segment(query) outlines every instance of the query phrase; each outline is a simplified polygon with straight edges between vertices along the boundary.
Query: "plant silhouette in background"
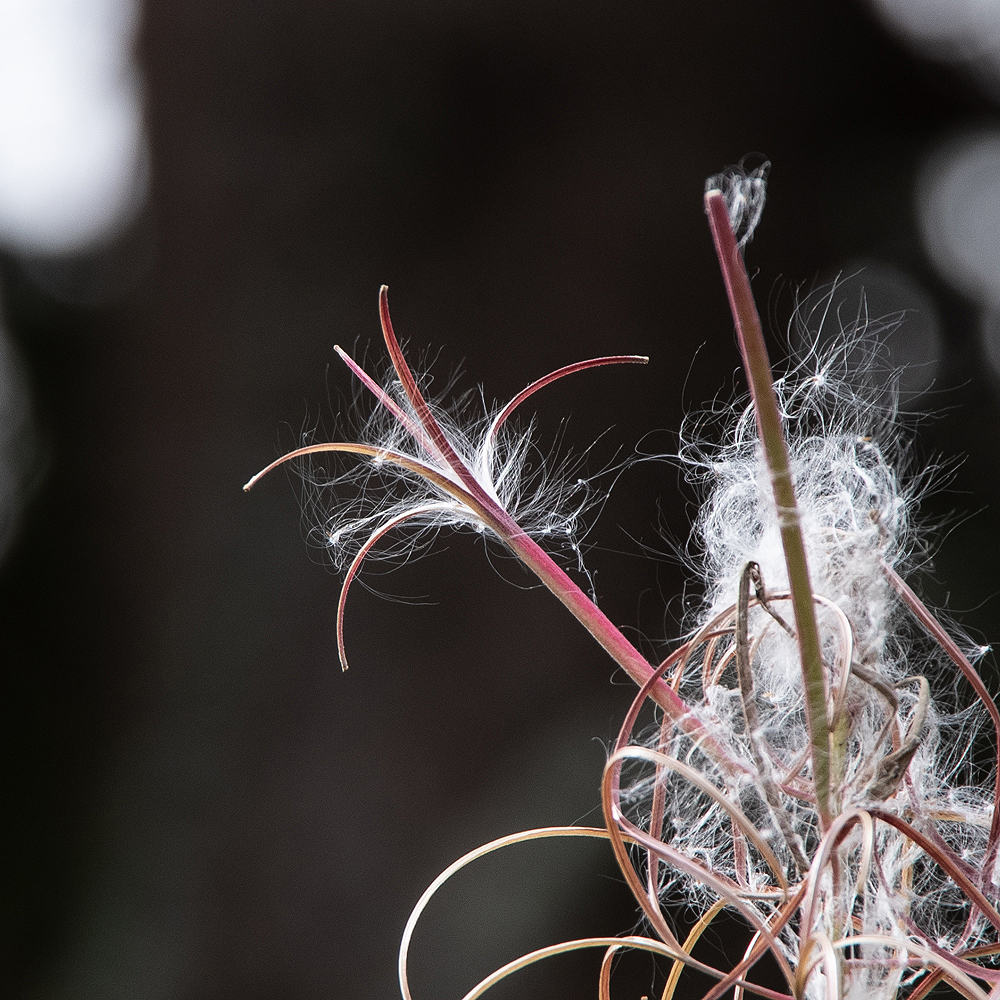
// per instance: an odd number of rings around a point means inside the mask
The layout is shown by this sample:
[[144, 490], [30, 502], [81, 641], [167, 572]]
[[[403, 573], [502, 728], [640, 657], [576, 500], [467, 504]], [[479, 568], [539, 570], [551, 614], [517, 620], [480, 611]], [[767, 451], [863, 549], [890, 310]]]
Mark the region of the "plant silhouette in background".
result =
[[[487, 853], [524, 840], [566, 836], [607, 838], [647, 922], [647, 934], [563, 942], [526, 955], [494, 972], [465, 996], [471, 1000], [522, 967], [572, 949], [604, 947], [598, 996], [609, 998], [613, 955], [622, 948], [642, 949], [674, 960], [661, 997], [672, 997], [685, 966], [715, 980], [703, 1000], [714, 1000], [730, 990], [775, 998], [924, 997], [942, 979], [965, 997], [1000, 997], [998, 886], [1000, 715], [968, 655], [919, 600], [900, 574], [924, 552], [911, 517], [921, 481], [907, 485], [901, 476], [899, 435], [883, 377], [855, 361], [872, 336], [861, 323], [773, 377], [742, 256], [763, 208], [765, 170], [729, 172], [708, 182], [705, 204], [749, 382], [752, 404], [732, 412], [724, 441], [712, 445], [686, 433], [679, 456], [704, 494], [694, 531], [704, 607], [685, 638], [660, 665], [650, 664], [546, 551], [555, 541], [579, 563], [577, 522], [595, 498], [570, 462], [549, 469], [528, 434], [511, 432], [507, 419], [535, 392], [561, 377], [605, 364], [645, 362], [636, 356], [610, 356], [572, 364], [532, 383], [505, 407], [472, 420], [467, 396], [450, 409], [429, 401], [404, 359], [390, 321], [386, 288], [380, 292], [380, 319], [395, 378], [383, 387], [338, 347], [337, 351], [378, 404], [356, 441], [308, 444], [276, 460], [246, 485], [290, 459], [303, 461], [305, 477], [328, 498], [317, 534], [345, 575], [337, 613], [338, 648], [345, 669], [344, 614], [348, 592], [365, 558], [405, 558], [425, 548], [442, 528], [470, 529], [493, 536], [534, 572], [640, 687], [606, 764], [602, 784], [604, 827], [550, 827], [511, 835], [472, 851], [440, 875], [420, 899], [404, 931], [399, 967], [402, 994], [411, 1000], [406, 958], [414, 926], [431, 896], [454, 872]], [[713, 968], [692, 954], [699, 938], [723, 909], [739, 915], [749, 928], [744, 956], [729, 969]], [[977, 732], [990, 724], [997, 746], [987, 784], [974, 760]], [[683, 942], [675, 934], [669, 910], [680, 899], [694, 904], [701, 915]], [[779, 990], [754, 982], [757, 963], [770, 954], [785, 985]], [[956, 670], [967, 681], [965, 703], [956, 695]], [[317, 463], [330, 453], [339, 463], [331, 473]]]

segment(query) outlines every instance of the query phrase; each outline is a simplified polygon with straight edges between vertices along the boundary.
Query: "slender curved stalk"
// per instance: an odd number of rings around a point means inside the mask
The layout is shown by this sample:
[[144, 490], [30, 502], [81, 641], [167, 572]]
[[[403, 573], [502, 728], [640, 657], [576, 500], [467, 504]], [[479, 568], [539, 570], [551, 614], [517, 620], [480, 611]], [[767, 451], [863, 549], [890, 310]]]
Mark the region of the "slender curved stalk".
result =
[[344, 630], [346, 603], [350, 588], [365, 559], [380, 539], [411, 519], [427, 515], [440, 508], [440, 504], [429, 503], [406, 511], [392, 518], [377, 529], [360, 548], [346, 571], [338, 602], [336, 616], [336, 629], [338, 652], [342, 668], [345, 672], [348, 668]]
[[[725, 900], [718, 900], [707, 910], [701, 915], [683, 943], [684, 950], [689, 953], [708, 927], [725, 906]], [[682, 962], [675, 960], [661, 996], [661, 1000], [673, 1000], [675, 990], [684, 966]]]
[[596, 367], [615, 364], [647, 364], [649, 360], [648, 356], [632, 355], [619, 355], [615, 356], [604, 356], [564, 366], [533, 382], [509, 401], [494, 419], [490, 427], [489, 436], [494, 437], [498, 429], [521, 404], [534, 393], [559, 379], [569, 375]]
[[400, 988], [404, 1000], [412, 1000], [408, 976], [408, 960], [410, 941], [420, 917], [432, 897], [442, 885], [461, 869], [476, 860], [502, 848], [527, 841], [560, 837], [575, 837], [609, 839], [608, 831], [604, 828], [563, 826], [532, 829], [499, 838], [468, 852], [439, 874], [423, 893], [411, 912], [401, 937], [398, 959], [398, 973]]
[[767, 463], [776, 505], [795, 617], [806, 698], [806, 713], [810, 734], [813, 778], [821, 827], [824, 831], [831, 822], [830, 784], [831, 766], [830, 737], [820, 642], [804, 545], [792, 477], [788, 450], [773, 384], [772, 373], [760, 322], [745, 266], [731, 227], [725, 198], [721, 191], [713, 190], [705, 194], [705, 206], [736, 329], [741, 352], [752, 395], [759, 434]]

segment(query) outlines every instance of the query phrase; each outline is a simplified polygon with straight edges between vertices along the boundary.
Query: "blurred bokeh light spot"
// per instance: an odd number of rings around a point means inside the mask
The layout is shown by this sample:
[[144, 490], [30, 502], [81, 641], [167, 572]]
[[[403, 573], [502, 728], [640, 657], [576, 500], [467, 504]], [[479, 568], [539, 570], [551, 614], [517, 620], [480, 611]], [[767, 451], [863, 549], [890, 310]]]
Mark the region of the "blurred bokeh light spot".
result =
[[987, 304], [1000, 304], [1000, 130], [983, 130], [963, 134], [947, 142], [927, 158], [917, 188], [917, 209], [925, 249], [944, 277], [958, 289], [976, 301]]
[[143, 199], [145, 154], [140, 87], [131, 52], [137, 15], [134, 0], [0, 0], [0, 244], [19, 254], [62, 254], [78, 252], [109, 237], [132, 217]]
[[878, 13], [892, 26], [909, 40], [931, 51], [943, 54], [972, 45], [969, 36], [973, 26], [983, 20], [989, 13], [988, 4], [970, 2], [970, 0], [873, 0], [873, 5]]
[[881, 20], [897, 35], [923, 55], [953, 63], [970, 72], [993, 98], [1000, 97], [1000, 4], [995, 0], [871, 0], [872, 7]]

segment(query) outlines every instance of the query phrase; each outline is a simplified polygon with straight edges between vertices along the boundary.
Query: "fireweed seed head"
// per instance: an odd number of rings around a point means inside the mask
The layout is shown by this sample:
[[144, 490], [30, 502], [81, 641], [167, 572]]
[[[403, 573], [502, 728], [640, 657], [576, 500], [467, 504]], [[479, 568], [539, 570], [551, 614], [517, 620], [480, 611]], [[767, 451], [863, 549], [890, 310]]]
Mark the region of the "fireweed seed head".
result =
[[[864, 393], [856, 366], [865, 331], [850, 331], [834, 344], [811, 351], [774, 385], [787, 429], [789, 451], [820, 625], [836, 760], [834, 798], [839, 810], [874, 807], [934, 828], [942, 846], [974, 873], [988, 860], [993, 787], [969, 758], [986, 720], [982, 704], [957, 697], [954, 666], [910, 622], [883, 569], [927, 557], [913, 520], [914, 509], [934, 472], [905, 477], [908, 448], [884, 394], [884, 373], [870, 372], [872, 392]], [[707, 427], [718, 428], [719, 411], [690, 419], [682, 437], [681, 460], [703, 495], [691, 546], [707, 596], [691, 632], [693, 649], [675, 673], [676, 689], [710, 732], [746, 766], [743, 774], [727, 774], [679, 732], [665, 742], [661, 728], [646, 743], [695, 767], [734, 802], [780, 857], [789, 881], [805, 875], [819, 847], [821, 832], [811, 794], [805, 709], [776, 510], [750, 409], [734, 409], [721, 442], [706, 444]], [[893, 827], [881, 823], [867, 846], [861, 828], [850, 831], [841, 848], [842, 879], [820, 886], [824, 914], [853, 915], [861, 932], [901, 938], [926, 937], [940, 948], [970, 947], [990, 936], [985, 917], [970, 918], [969, 895], [924, 851]], [[771, 887], [772, 899], [756, 902], [762, 918], [774, 913], [773, 874], [715, 799], [677, 773], [652, 774], [634, 766], [631, 784], [623, 774], [623, 799], [639, 827], [660, 822], [664, 842], [751, 895]], [[767, 593], [751, 591], [746, 623], [752, 683], [740, 684], [736, 668], [739, 591], [747, 565], [756, 563]], [[847, 996], [895, 996], [900, 975], [889, 954], [853, 976]], [[658, 874], [663, 897], [708, 906], [717, 898], [710, 884], [663, 865]], [[778, 939], [787, 959], [798, 963], [805, 929], [793, 920]], [[857, 881], [869, 847], [877, 858], [877, 877]], [[823, 979], [811, 980], [807, 995], [823, 996]], [[846, 933], [834, 923], [827, 933]], [[851, 383], [844, 366], [851, 357]]]
[[[894, 406], [894, 373], [880, 367], [877, 335], [870, 323], [843, 328], [823, 343], [814, 331], [807, 349], [774, 384], [785, 430], [820, 632], [831, 733], [831, 795], [836, 815], [874, 809], [934, 832], [934, 845], [977, 880], [986, 871], [984, 890], [995, 899], [998, 881], [990, 841], [994, 789], [990, 767], [978, 767], [973, 758], [987, 716], [982, 702], [960, 692], [954, 662], [917, 627], [886, 572], [926, 564], [930, 544], [921, 535], [917, 510], [921, 496], [947, 478], [949, 466], [923, 464], [917, 472]], [[837, 848], [840, 875], [836, 880], [815, 860], [823, 842], [809, 763], [809, 733], [779, 520], [751, 406], [717, 407], [688, 419], [681, 434], [680, 463], [701, 495], [688, 555], [705, 599], [689, 623], [688, 640], [665, 675], [701, 723], [741, 767], [726, 770], [683, 733], [659, 724], [636, 741], [697, 770], [770, 845], [788, 882], [815, 881], [814, 927], [791, 919], [778, 937], [779, 948], [793, 965], [803, 961], [802, 946], [812, 933], [834, 940], [851, 932], [930, 943], [947, 951], [973, 947], [994, 933], [986, 917], [971, 910], [968, 892], [932, 854], [886, 822], [850, 828]], [[683, 899], [704, 910], [719, 898], [713, 878], [738, 887], [763, 920], [773, 919], [781, 904], [773, 870], [716, 797], [678, 771], [636, 761], [622, 768], [621, 799], [629, 819], [706, 872], [701, 878], [667, 864], [657, 865], [654, 879], [665, 901]], [[890, 946], [851, 973], [845, 997], [895, 996], [903, 974]], [[823, 997], [826, 982], [820, 972], [810, 979], [805, 995]], [[749, 677], [739, 678], [740, 629], [744, 629]], [[796, 316], [803, 323], [815, 314], [815, 302]], [[740, 610], [740, 587], [747, 587], [746, 612]]]
[[307, 496], [302, 506], [318, 526], [311, 534], [345, 575], [337, 612], [338, 649], [343, 668], [347, 667], [343, 625], [345, 601], [351, 584], [366, 559], [405, 560], [421, 553], [443, 528], [469, 529], [499, 539], [561, 599], [630, 672], [643, 679], [652, 670], [534, 539], [570, 551], [579, 571], [585, 574], [580, 547], [580, 520], [585, 511], [604, 498], [578, 474], [584, 456], [553, 461], [539, 450], [528, 427], [518, 432], [508, 418], [536, 391], [567, 375], [610, 364], [647, 362], [641, 356], [608, 356], [570, 364], [531, 383], [503, 407], [486, 408], [481, 394], [460, 396], [448, 407], [427, 398], [430, 377], [416, 378], [405, 359], [389, 318], [387, 286], [379, 294], [380, 321], [394, 375], [380, 384], [338, 346], [337, 353], [374, 400], [374, 408], [353, 428], [355, 440], [307, 443], [271, 463], [244, 486], [246, 491], [275, 466], [294, 460], [302, 463]]
[[[851, 655], [861, 663], [901, 660], [905, 667], [906, 650], [914, 641], [908, 617], [882, 568], [908, 572], [929, 565], [935, 528], [919, 515], [922, 498], [946, 485], [957, 462], [938, 459], [916, 462], [911, 447], [914, 414], [901, 418], [897, 408], [899, 370], [887, 367], [881, 344], [903, 319], [897, 316], [884, 323], [868, 320], [861, 308], [850, 323], [841, 323], [834, 301], [839, 289], [836, 283], [799, 301], [789, 331], [789, 342], [804, 346], [774, 385], [785, 430], [813, 592], [830, 604], [817, 610], [829, 633], [841, 612], [850, 625]], [[701, 497], [686, 557], [701, 581], [703, 602], [687, 623], [694, 630], [725, 608], [735, 604], [740, 575], [748, 562], [757, 562], [769, 593], [787, 593], [788, 579], [780, 535], [780, 523], [756, 431], [752, 406], [747, 403], [719, 404], [686, 420], [680, 436], [680, 464]], [[798, 673], [795, 642], [775, 637], [766, 641], [785, 645], [791, 679]]]

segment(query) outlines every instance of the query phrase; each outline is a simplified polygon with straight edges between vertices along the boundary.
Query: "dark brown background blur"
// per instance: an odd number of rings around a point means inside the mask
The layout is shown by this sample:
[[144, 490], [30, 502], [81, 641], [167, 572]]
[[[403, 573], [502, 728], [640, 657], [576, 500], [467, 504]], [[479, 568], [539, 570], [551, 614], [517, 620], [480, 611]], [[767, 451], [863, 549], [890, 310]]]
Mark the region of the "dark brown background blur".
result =
[[[370, 583], [400, 604], [354, 588], [346, 627], [352, 670], [337, 667], [333, 617], [339, 582], [302, 543], [296, 485], [280, 472], [247, 497], [240, 484], [316, 423], [333, 426], [338, 395], [351, 389], [331, 345], [378, 347], [377, 287], [391, 285], [394, 321], [416, 355], [437, 351], [440, 382], [459, 364], [497, 400], [561, 364], [602, 353], [649, 353], [649, 367], [586, 373], [537, 397], [542, 440], [551, 440], [568, 414], [567, 441], [581, 449], [609, 427], [593, 465], [637, 444], [668, 451], [684, 410], [732, 390], [737, 357], [700, 201], [704, 177], [756, 150], [774, 161], [767, 212], [747, 256], [773, 333], [784, 328], [796, 283], [826, 279], [859, 259], [889, 263], [923, 287], [940, 317], [934, 422], [923, 425], [917, 451], [969, 454], [950, 492], [927, 502], [929, 515], [990, 508], [954, 529], [923, 592], [960, 610], [976, 638], [996, 636], [997, 388], [976, 335], [976, 311], [938, 278], [918, 242], [913, 180], [929, 147], [962, 124], [992, 120], [995, 108], [968, 77], [910, 54], [855, 3], [481, 3], [147, 2], [138, 49], [146, 85], [152, 187], [146, 212], [108, 247], [71, 265], [105, 291], [83, 304], [50, 295], [20, 259], [3, 258], [7, 324], [27, 362], [47, 464], [0, 578], [0, 641], [4, 665], [0, 955], [9, 995], [34, 998], [393, 998], [396, 945], [409, 909], [436, 873], [469, 848], [524, 826], [594, 820], [604, 749], [630, 700], [630, 687], [558, 604], [506, 561], [497, 573], [470, 536], [444, 538], [432, 557]], [[523, 847], [472, 869], [442, 894], [415, 941], [413, 985], [418, 998], [458, 997], [504, 960], [564, 937], [626, 932], [637, 915], [601, 844]], [[673, 560], [642, 555], [686, 534], [692, 496], [669, 464], [642, 464], [624, 476], [588, 540], [601, 607], [653, 656], [668, 649], [684, 607], [685, 573]], [[521, 977], [497, 996], [593, 997], [600, 954], [583, 954]], [[635, 998], [652, 987], [653, 964], [641, 955], [623, 962], [618, 996]]]

